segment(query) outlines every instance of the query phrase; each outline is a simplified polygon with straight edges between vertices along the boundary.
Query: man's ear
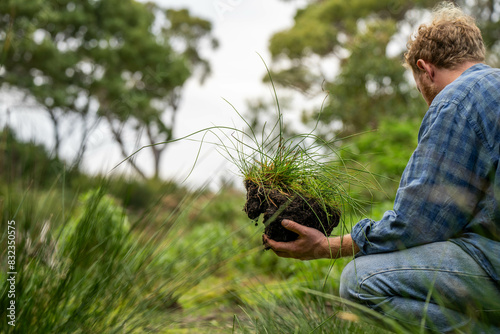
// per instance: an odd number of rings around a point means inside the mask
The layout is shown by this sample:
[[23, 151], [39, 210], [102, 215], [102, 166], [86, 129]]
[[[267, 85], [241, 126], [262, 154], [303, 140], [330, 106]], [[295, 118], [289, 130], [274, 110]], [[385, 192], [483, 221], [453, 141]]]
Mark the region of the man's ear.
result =
[[434, 80], [435, 75], [434, 66], [430, 63], [422, 59], [419, 59], [416, 64], [419, 69], [427, 74], [430, 80], [433, 82]]

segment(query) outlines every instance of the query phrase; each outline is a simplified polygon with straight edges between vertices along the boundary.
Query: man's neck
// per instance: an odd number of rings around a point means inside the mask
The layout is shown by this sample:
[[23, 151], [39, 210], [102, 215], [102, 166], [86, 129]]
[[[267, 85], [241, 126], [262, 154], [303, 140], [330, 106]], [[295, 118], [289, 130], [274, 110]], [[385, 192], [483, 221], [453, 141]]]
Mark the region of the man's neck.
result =
[[465, 62], [452, 69], [436, 69], [435, 74], [435, 84], [437, 88], [438, 86], [439, 91], [445, 88], [449, 84], [455, 80], [464, 72], [471, 67], [479, 62]]

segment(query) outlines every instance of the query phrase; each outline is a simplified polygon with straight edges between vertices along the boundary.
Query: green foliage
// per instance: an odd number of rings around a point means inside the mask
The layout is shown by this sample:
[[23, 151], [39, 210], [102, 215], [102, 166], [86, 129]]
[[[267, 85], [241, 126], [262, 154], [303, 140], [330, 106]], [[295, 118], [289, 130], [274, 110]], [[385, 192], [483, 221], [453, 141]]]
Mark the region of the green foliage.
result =
[[202, 58], [199, 52], [199, 43], [207, 37], [213, 49], [218, 47], [218, 42], [215, 38], [210, 36], [212, 25], [209, 21], [196, 17], [191, 16], [188, 10], [185, 9], [177, 10], [170, 9], [166, 11], [166, 16], [170, 23], [170, 27], [163, 32], [170, 38], [181, 40], [185, 45], [182, 54], [190, 64], [190, 68], [201, 67], [202, 72], [199, 79], [203, 82], [210, 73], [211, 71], [210, 65], [206, 59]]
[[476, 19], [476, 22], [481, 30], [482, 35], [487, 51], [486, 55], [487, 61], [492, 67], [500, 67], [500, 37], [499, 33], [500, 29], [500, 22], [499, 15], [500, 9], [495, 1], [483, 2], [485, 1], [472, 1], [470, 2], [462, 0], [456, 2], [473, 15]]
[[[11, 332], [26, 333], [34, 330], [40, 333], [52, 332], [56, 329], [60, 332], [81, 332], [118, 328], [122, 327], [122, 320], [114, 319], [108, 310], [125, 311], [124, 315], [131, 316], [124, 308], [122, 304], [130, 291], [129, 278], [123, 270], [125, 265], [121, 260], [124, 248], [127, 244], [126, 235], [126, 226], [117, 226], [119, 208], [112, 202], [100, 203], [104, 193], [100, 191], [88, 196], [77, 223], [73, 218], [67, 233], [63, 233], [62, 240], [57, 239], [60, 233], [53, 230], [54, 221], [47, 221], [35, 227], [42, 228], [38, 234], [29, 233], [29, 226], [17, 215], [10, 216], [17, 221], [16, 228], [17, 237], [16, 246], [16, 267], [18, 274], [16, 278], [16, 302], [19, 318], [15, 327], [3, 326]], [[22, 206], [31, 206], [36, 201], [26, 197]], [[6, 289], [2, 288], [2, 303], [7, 301]], [[110, 219], [113, 225], [103, 225], [109, 222], [103, 219]], [[112, 294], [108, 294], [111, 289], [119, 289]], [[5, 231], [1, 238], [5, 241]], [[2, 273], [8, 271], [3, 267]]]
[[[345, 312], [337, 299], [329, 299], [322, 296], [333, 296], [320, 287], [318, 290], [307, 288], [307, 285], [312, 285], [310, 281], [292, 284], [287, 282], [273, 285], [267, 285], [265, 289], [253, 291], [253, 304], [247, 302], [243, 304], [244, 315], [234, 317], [233, 327], [236, 332], [247, 333], [389, 333], [385, 330], [372, 325], [364, 320]], [[325, 278], [316, 274], [317, 283], [322, 282]], [[309, 291], [320, 292], [319, 296]]]
[[381, 119], [377, 130], [364, 133], [351, 137], [345, 141], [341, 153], [342, 158], [346, 161], [351, 161], [357, 165], [361, 165], [375, 177], [383, 193], [372, 192], [368, 193], [367, 188], [356, 196], [362, 196], [365, 200], [388, 201], [394, 200], [395, 194], [402, 174], [410, 157], [417, 145], [417, 136], [421, 121], [417, 118], [406, 121], [401, 121], [389, 119]]
[[61, 173], [65, 172], [65, 166], [63, 162], [57, 158], [52, 158], [45, 148], [41, 145], [33, 142], [20, 142], [16, 137], [12, 129], [6, 127], [0, 133], [0, 174], [4, 180], [9, 183], [16, 181], [22, 181], [26, 185], [30, 184], [34, 187], [49, 187]]
[[[151, 207], [163, 196], [173, 196], [174, 203], [170, 204], [173, 209], [182, 199], [187, 194], [187, 190], [172, 181], [162, 181], [153, 179], [145, 180], [138, 180], [134, 178], [117, 175], [106, 179], [107, 192], [115, 198], [125, 207], [131, 211], [140, 212]], [[92, 186], [97, 187], [101, 181], [101, 179]]]
[[216, 193], [211, 193], [209, 192], [200, 197], [198, 212], [192, 219], [198, 224], [202, 224], [214, 222], [223, 222], [228, 228], [238, 226], [242, 219], [245, 220], [245, 216], [243, 212], [244, 200], [244, 194], [237, 190], [231, 187], [223, 187]]
[[[342, 62], [342, 69], [334, 82], [326, 84], [325, 88], [329, 93], [328, 103], [322, 111], [314, 116], [315, 119], [319, 117], [320, 121], [326, 124], [331, 124], [336, 121], [341, 121], [343, 125], [343, 134], [351, 134], [370, 129], [377, 129], [380, 121], [385, 118], [397, 119], [402, 121], [422, 113], [425, 108], [423, 100], [407, 82], [404, 75], [405, 70], [398, 58], [387, 57], [387, 46], [396, 31], [396, 22], [390, 20], [368, 21], [365, 31], [360, 31], [348, 44], [350, 56]], [[370, 57], [366, 57], [369, 49]]]
[[[88, 192], [80, 196], [80, 200], [82, 207], [81, 212], [76, 214], [64, 225], [59, 233], [58, 246], [62, 256], [72, 259], [76, 258], [80, 260], [77, 265], [86, 268], [94, 263], [106, 264], [110, 254], [114, 254], [120, 251], [120, 249], [129, 243], [128, 238], [130, 225], [123, 209], [111, 197], [104, 195], [104, 190], [100, 190]], [[82, 262], [86, 258], [90, 262]]]
[[[211, 275], [234, 255], [234, 241], [224, 223], [202, 224], [193, 229], [182, 229], [189, 225], [190, 205], [182, 207], [187, 215], [173, 217], [177, 221], [164, 225], [168, 233], [157, 233], [145, 241], [130, 230], [124, 210], [102, 188], [82, 195], [76, 209], [69, 210], [74, 213], [57, 227], [57, 219], [27, 225], [23, 216], [10, 212], [8, 218], [17, 220], [16, 267], [18, 273], [16, 280], [16, 306], [19, 313], [16, 327], [6, 326], [5, 308], [2, 312], [2, 328], [15, 333], [90, 332], [108, 333], [118, 331], [128, 333], [143, 332], [152, 327], [164, 328], [173, 324], [177, 315], [171, 312], [180, 306], [175, 302], [184, 294]], [[7, 270], [3, 262], [0, 276], [2, 280], [0, 300], [5, 306], [8, 301], [5, 274]], [[32, 207], [40, 198], [33, 195], [14, 200], [21, 209]], [[0, 240], [6, 242], [6, 219], [2, 223], [3, 231]]]

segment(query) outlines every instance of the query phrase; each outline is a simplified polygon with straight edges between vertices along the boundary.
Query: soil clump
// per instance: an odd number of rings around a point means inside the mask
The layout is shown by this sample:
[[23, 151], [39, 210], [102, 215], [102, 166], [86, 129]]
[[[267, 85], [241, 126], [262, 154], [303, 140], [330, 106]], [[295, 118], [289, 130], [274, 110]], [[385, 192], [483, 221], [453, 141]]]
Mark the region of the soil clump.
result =
[[246, 180], [244, 185], [247, 191], [247, 199], [243, 210], [251, 220], [257, 220], [262, 213], [263, 215], [263, 223], [266, 225], [264, 233], [270, 238], [276, 241], [282, 241], [286, 242], [296, 240], [298, 236], [297, 234], [284, 228], [281, 224], [282, 219], [288, 219], [309, 227], [314, 228], [329, 236], [332, 231], [339, 223], [341, 214], [338, 208], [333, 206], [327, 205], [307, 195], [295, 194], [291, 194], [275, 189], [271, 189], [260, 186], [254, 182]]

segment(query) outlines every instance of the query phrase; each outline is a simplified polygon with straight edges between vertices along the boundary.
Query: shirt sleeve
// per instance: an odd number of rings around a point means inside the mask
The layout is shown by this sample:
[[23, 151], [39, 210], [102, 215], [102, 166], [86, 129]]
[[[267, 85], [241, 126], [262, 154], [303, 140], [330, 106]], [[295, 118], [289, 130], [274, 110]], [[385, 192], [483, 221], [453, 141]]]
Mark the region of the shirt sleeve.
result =
[[393, 210], [387, 211], [379, 221], [364, 218], [352, 228], [351, 236], [360, 249], [361, 254], [388, 252], [433, 242], [442, 241], [458, 236], [470, 219], [481, 195], [483, 181], [477, 170], [482, 168], [476, 149], [481, 143], [477, 138], [476, 132], [467, 120], [467, 115], [456, 104], [448, 103], [429, 109], [424, 118], [420, 129], [418, 146], [412, 155], [404, 172], [397, 192]]

